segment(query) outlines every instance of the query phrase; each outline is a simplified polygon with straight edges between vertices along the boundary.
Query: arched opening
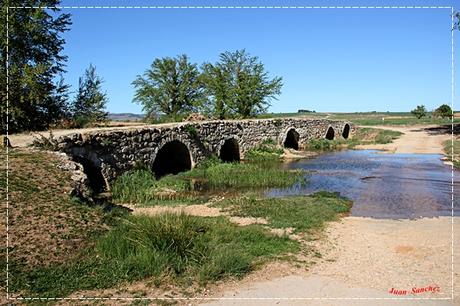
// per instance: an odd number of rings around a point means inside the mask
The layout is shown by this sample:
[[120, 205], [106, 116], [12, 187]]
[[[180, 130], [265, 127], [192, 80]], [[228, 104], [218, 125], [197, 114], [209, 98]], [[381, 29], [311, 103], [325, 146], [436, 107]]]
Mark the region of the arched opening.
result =
[[239, 144], [235, 138], [230, 138], [226, 140], [225, 140], [224, 144], [221, 147], [219, 152], [219, 156], [223, 162], [239, 162], [240, 160]]
[[88, 179], [89, 186], [95, 194], [104, 192], [106, 189], [106, 184], [105, 179], [102, 174], [100, 167], [97, 167], [91, 160], [81, 157], [78, 156], [74, 157], [74, 161], [81, 164], [83, 166], [83, 170], [86, 175]]
[[180, 172], [186, 171], [191, 169], [192, 163], [190, 153], [186, 145], [179, 141], [174, 140], [163, 145], [158, 152], [155, 159], [153, 163], [152, 170], [157, 178], [161, 177], [168, 174], [176, 174]]
[[342, 135], [344, 139], [347, 139], [349, 136], [350, 128], [349, 124], [345, 124], [344, 128], [342, 132]]
[[295, 129], [291, 128], [287, 133], [285, 140], [283, 145], [284, 145], [285, 148], [291, 148], [295, 150], [298, 150], [299, 148], [299, 138], [300, 138], [299, 134]]
[[331, 127], [329, 127], [326, 134], [325, 138], [329, 140], [333, 140], [335, 135], [334, 129]]

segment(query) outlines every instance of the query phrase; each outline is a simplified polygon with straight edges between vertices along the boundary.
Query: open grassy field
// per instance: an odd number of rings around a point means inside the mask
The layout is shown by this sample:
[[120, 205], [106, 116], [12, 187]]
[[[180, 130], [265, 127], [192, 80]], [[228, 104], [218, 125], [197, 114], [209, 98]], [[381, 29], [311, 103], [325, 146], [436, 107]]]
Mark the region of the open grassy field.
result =
[[[432, 124], [447, 124], [451, 123], [451, 118], [434, 118], [431, 113], [428, 113], [427, 116], [420, 119], [418, 119], [409, 112], [388, 112], [390, 113], [382, 112], [369, 112], [367, 113], [332, 113], [329, 119], [340, 120], [347, 120], [352, 122], [358, 125], [408, 125], [425, 124], [423, 125]], [[460, 118], [455, 118], [453, 122], [460, 122]]]
[[[427, 113], [426, 117], [418, 119], [409, 112], [365, 112], [343, 113], [323, 113], [317, 112], [319, 113], [308, 112], [310, 113], [269, 113], [258, 116], [262, 118], [297, 117], [325, 118], [333, 120], [345, 120], [350, 121], [358, 125], [413, 125], [418, 124], [422, 125], [435, 124], [451, 124], [451, 118], [434, 118], [431, 112]], [[460, 119], [455, 116], [454, 119], [454, 123], [459, 123]]]

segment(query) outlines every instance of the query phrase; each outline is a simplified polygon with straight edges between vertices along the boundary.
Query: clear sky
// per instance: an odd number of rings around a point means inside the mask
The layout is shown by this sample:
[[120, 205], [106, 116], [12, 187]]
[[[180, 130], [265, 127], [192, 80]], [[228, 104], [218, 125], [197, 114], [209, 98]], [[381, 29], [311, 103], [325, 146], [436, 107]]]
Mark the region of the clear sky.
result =
[[[284, 85], [278, 101], [274, 100], [269, 112], [296, 112], [299, 108], [325, 112], [380, 111], [407, 111], [422, 103], [430, 110], [444, 103], [451, 104], [451, 9], [252, 9], [240, 10], [222, 9], [218, 10], [180, 9], [66, 9], [72, 16], [73, 24], [70, 31], [64, 35], [66, 42], [64, 52], [69, 58], [65, 80], [76, 90], [79, 78], [91, 62], [105, 81], [104, 86], [109, 98], [108, 108], [109, 112], [123, 112], [142, 113], [141, 106], [132, 102], [134, 91], [131, 82], [149, 66], [155, 58], [187, 54], [193, 62], [216, 61], [220, 52], [244, 48], [260, 58], [271, 75], [283, 77]], [[62, 5], [301, 5], [343, 6], [350, 5], [423, 5], [452, 6], [455, 1], [270, 1], [102, 1], [64, 0]]]

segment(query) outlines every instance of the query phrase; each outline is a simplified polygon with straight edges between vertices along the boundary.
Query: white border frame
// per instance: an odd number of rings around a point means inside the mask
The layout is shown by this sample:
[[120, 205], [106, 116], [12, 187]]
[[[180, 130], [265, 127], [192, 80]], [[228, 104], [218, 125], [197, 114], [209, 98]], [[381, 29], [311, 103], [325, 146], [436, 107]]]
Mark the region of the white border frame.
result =
[[[240, 297], [228, 298], [194, 297], [190, 298], [186, 297], [174, 297], [170, 298], [162, 297], [77, 297], [73, 298], [49, 297], [10, 297], [9, 286], [9, 149], [6, 145], [6, 297], [7, 301], [12, 300], [26, 301], [39, 300], [53, 301], [60, 300], [128, 300], [132, 301], [137, 300], [450, 300], [454, 301], [454, 192], [454, 168], [452, 163], [451, 188], [451, 237], [452, 241], [451, 248], [451, 297], [413, 297], [409, 298], [395, 297], [375, 297], [371, 298], [361, 297], [304, 297], [300, 298], [292, 297], [267, 297], [262, 298]], [[300, 9], [308, 10], [313, 9], [384, 9], [443, 9], [451, 11], [451, 107], [453, 111], [455, 89], [454, 80], [454, 6], [57, 6], [53, 7], [45, 6], [7, 6], [6, 11], [6, 97], [7, 106], [6, 117], [6, 138], [9, 139], [9, 9], [74, 9], [147, 9], [164, 10], [185, 9], [200, 10], [204, 9], [213, 10], [228, 9], [239, 10], [254, 9], [258, 10], [263, 9], [279, 10]], [[451, 118], [451, 154], [453, 162], [454, 125], [453, 115]]]

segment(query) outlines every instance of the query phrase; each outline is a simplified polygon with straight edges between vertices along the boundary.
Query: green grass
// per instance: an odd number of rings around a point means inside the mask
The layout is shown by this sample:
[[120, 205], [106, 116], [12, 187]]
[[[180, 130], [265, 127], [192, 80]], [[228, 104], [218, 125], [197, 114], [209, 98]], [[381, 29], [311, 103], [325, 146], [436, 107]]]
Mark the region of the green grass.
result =
[[245, 155], [245, 160], [252, 162], [264, 162], [279, 161], [284, 151], [283, 149], [276, 145], [275, 141], [272, 139], [266, 139], [257, 147], [248, 151]]
[[[368, 112], [366, 113], [333, 113], [329, 119], [338, 120], [348, 120], [352, 122], [357, 125], [404, 125], [427, 124], [451, 124], [451, 118], [435, 118], [431, 116], [431, 112], [426, 115], [428, 116], [418, 119], [409, 112], [396, 112], [392, 113], [382, 112]], [[460, 119], [454, 119], [454, 122], [460, 122]]]
[[192, 170], [174, 175], [169, 175], [157, 180], [151, 171], [144, 169], [133, 170], [124, 174], [117, 178], [112, 187], [113, 200], [117, 203], [131, 203], [147, 205], [168, 204], [189, 204], [207, 201], [206, 194], [195, 191], [194, 187], [197, 181], [207, 191], [224, 191], [229, 189], [238, 190], [279, 187], [286, 187], [298, 183], [304, 182], [304, 175], [302, 171], [292, 171], [281, 169], [279, 163], [223, 163], [211, 158]]
[[310, 139], [305, 149], [311, 151], [334, 151], [341, 148], [346, 148], [347, 146], [347, 141], [341, 140], [337, 140], [317, 139]]
[[207, 168], [198, 168], [183, 175], [186, 176], [205, 179], [210, 187], [215, 190], [232, 188], [237, 189], [265, 188], [280, 187], [286, 187], [302, 181], [304, 176], [302, 171], [293, 171], [281, 169], [278, 164], [267, 167], [267, 163], [262, 164], [244, 163], [239, 164], [233, 163], [219, 163]]
[[[448, 160], [453, 162], [454, 168], [459, 169], [460, 169], [460, 140], [459, 140], [454, 139], [453, 144], [451, 140], [447, 140], [443, 142], [444, 147], [444, 151]], [[452, 153], [452, 147], [453, 149], [453, 156]]]
[[403, 133], [396, 131], [382, 129], [364, 128], [358, 128], [354, 134], [352, 140], [351, 138], [352, 143], [356, 141], [356, 144], [387, 144], [400, 137]]
[[195, 202], [201, 202], [193, 194], [189, 193], [190, 189], [190, 182], [182, 177], [169, 175], [157, 180], [152, 172], [147, 169], [136, 169], [125, 173], [116, 179], [112, 187], [112, 194], [113, 200], [117, 203], [146, 204], [168, 203], [168, 202], [172, 203], [184, 201]]
[[309, 196], [297, 196], [281, 198], [266, 198], [242, 197], [235, 199], [230, 199], [216, 203], [215, 206], [222, 207], [233, 215], [238, 216], [261, 218], [266, 219], [271, 227], [282, 228], [293, 227], [297, 231], [303, 232], [308, 230], [320, 228], [325, 221], [337, 220], [339, 214], [348, 212], [352, 204], [349, 200], [339, 197], [336, 193], [319, 192]]
[[19, 273], [15, 271], [11, 286], [13, 291], [22, 290], [31, 295], [44, 297], [65, 296], [75, 291], [108, 288], [124, 282], [130, 282], [150, 277], [166, 278], [180, 285], [188, 286], [194, 283], [204, 284], [228, 277], [241, 277], [269, 258], [299, 250], [299, 244], [284, 237], [275, 237], [259, 226], [236, 226], [223, 217], [213, 218], [196, 217], [182, 214], [164, 214], [155, 217], [141, 216], [131, 216], [108, 233], [97, 240], [94, 247], [85, 251], [78, 259], [62, 265]]
[[390, 143], [394, 140], [400, 137], [402, 134], [401, 132], [389, 130], [368, 128], [357, 128], [352, 137], [346, 140], [341, 139], [341, 140], [313, 139], [310, 140], [306, 148], [307, 150], [316, 151], [334, 151], [339, 149], [343, 149], [347, 148], [352, 149], [357, 145], [376, 144], [385, 144]]

